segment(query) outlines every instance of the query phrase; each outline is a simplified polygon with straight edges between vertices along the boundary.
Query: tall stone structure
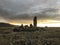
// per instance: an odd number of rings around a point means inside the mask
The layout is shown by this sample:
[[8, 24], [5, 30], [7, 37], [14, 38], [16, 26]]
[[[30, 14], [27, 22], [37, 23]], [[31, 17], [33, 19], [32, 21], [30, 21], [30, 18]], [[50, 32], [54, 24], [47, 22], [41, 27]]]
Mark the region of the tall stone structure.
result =
[[34, 27], [37, 27], [37, 17], [35, 16], [33, 20], [33, 23]]

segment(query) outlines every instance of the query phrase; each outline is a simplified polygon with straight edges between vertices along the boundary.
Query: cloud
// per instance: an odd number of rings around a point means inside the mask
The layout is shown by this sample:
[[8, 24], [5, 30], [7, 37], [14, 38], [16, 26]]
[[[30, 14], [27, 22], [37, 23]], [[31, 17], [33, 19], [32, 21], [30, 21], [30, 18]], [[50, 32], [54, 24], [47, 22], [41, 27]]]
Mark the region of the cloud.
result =
[[0, 16], [4, 18], [8, 21], [13, 20], [31, 20], [33, 16], [38, 16], [39, 19], [46, 19], [59, 20], [60, 18], [60, 12], [59, 14], [60, 10], [60, 1], [58, 0], [0, 0]]

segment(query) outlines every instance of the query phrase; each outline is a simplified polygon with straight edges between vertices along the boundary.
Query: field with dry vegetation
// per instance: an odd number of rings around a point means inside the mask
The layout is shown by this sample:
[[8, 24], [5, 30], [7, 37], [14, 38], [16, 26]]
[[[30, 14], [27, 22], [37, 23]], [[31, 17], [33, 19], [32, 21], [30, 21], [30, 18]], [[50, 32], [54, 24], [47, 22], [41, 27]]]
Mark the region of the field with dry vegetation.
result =
[[55, 27], [49, 28], [50, 27], [47, 28], [43, 28], [39, 30], [41, 31], [28, 32], [24, 31], [26, 32], [13, 32], [14, 27], [0, 27], [0, 45], [60, 45], [60, 28], [59, 27]]

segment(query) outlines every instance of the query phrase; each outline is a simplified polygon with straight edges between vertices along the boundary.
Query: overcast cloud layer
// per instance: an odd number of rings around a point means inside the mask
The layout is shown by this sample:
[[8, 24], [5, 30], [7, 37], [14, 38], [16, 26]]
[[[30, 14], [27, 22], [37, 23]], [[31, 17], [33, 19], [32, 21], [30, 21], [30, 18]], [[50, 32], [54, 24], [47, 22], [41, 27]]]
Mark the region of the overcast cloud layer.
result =
[[[24, 20], [22, 19], [26, 20], [31, 19], [33, 15], [34, 16], [38, 16], [40, 20], [41, 19], [49, 19], [56, 20], [60, 20], [60, 0], [0, 0], [0, 14], [1, 20], [5, 21], [3, 20], [7, 21], [14, 20]], [[27, 18], [26, 19], [26, 17], [27, 17]]]

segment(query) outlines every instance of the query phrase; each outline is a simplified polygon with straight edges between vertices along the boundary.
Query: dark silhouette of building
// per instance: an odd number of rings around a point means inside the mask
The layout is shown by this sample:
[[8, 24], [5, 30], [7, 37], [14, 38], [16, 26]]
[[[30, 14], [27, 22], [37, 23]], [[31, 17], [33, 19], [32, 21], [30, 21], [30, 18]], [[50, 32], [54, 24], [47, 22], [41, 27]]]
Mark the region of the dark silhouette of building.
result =
[[23, 28], [24, 27], [22, 23], [21, 26], [18, 28]]
[[27, 25], [26, 25], [24, 26], [26, 30], [29, 26]]
[[30, 24], [30, 28], [34, 27], [32, 26], [34, 25]]
[[34, 27], [37, 27], [37, 17], [35, 16], [33, 20], [33, 23]]

